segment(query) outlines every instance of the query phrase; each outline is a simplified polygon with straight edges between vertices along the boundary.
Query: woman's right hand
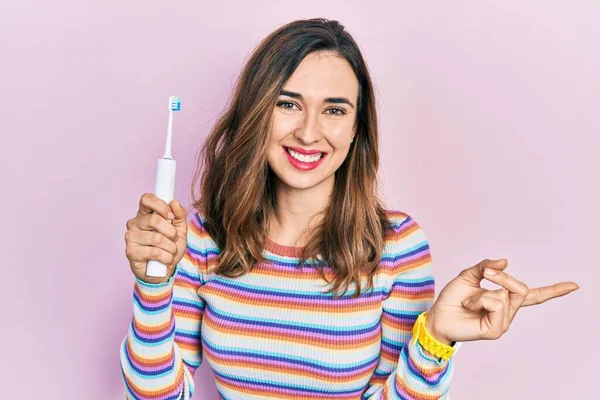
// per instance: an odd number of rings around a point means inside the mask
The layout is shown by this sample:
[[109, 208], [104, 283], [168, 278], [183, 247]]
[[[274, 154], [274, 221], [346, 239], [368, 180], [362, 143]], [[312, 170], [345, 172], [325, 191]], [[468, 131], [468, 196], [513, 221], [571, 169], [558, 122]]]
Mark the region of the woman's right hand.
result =
[[[127, 221], [127, 230], [125, 234], [126, 249], [125, 253], [129, 261], [131, 270], [136, 277], [143, 281], [153, 284], [165, 282], [169, 280], [177, 264], [184, 256], [187, 244], [187, 232], [186, 209], [175, 199], [169, 204], [150, 193], [146, 193], [141, 196], [137, 216]], [[167, 277], [152, 277], [146, 276], [147, 261], [151, 259], [158, 260], [167, 266]]]

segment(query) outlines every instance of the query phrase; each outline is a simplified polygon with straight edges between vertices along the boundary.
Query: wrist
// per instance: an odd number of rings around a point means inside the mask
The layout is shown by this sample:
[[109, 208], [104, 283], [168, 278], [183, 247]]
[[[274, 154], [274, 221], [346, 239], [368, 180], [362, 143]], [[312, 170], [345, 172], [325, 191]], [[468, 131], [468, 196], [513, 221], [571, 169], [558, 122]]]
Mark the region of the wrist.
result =
[[[420, 350], [422, 350], [422, 354], [426, 356], [441, 362], [441, 360], [449, 360], [453, 355], [455, 350], [450, 341], [435, 328], [436, 326], [433, 318], [429, 319], [429, 312], [422, 312], [417, 318], [413, 327], [411, 344], [413, 345], [420, 344]], [[437, 335], [437, 337], [434, 336], [431, 331]]]
[[440, 342], [449, 346], [452, 346], [454, 342], [448, 338], [436, 328], [434, 322], [433, 314], [430, 310], [427, 315], [426, 323], [425, 324], [425, 328], [433, 338]]
[[163, 285], [169, 282], [173, 276], [174, 275], [174, 271], [173, 271], [169, 274], [168, 272], [167, 276], [163, 277], [154, 277], [144, 276], [143, 278], [137, 277], [138, 280], [146, 284], [151, 285]]

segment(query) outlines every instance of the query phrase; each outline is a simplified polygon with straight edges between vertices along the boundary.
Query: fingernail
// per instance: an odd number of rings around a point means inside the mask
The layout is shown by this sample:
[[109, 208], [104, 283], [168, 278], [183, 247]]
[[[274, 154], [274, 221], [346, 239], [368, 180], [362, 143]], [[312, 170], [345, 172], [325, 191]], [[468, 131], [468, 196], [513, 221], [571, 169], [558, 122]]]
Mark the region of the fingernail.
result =
[[487, 275], [492, 276], [496, 275], [496, 271], [492, 269], [486, 268], [485, 267], [484, 273]]
[[168, 219], [172, 219], [171, 220], [175, 218], [175, 215], [171, 212], [169, 212], [168, 215]]

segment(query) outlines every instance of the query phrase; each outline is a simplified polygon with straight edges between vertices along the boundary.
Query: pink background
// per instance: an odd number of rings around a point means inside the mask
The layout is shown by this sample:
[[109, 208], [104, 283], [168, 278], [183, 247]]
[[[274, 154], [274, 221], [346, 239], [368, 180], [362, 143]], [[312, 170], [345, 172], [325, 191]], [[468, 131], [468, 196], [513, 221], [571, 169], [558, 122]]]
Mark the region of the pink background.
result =
[[[226, 102], [233, 83], [247, 55], [260, 39], [282, 24], [297, 18], [321, 16], [340, 20], [356, 38], [365, 54], [376, 84], [381, 121], [382, 191], [390, 207], [409, 212], [424, 228], [431, 242], [439, 290], [462, 269], [486, 258], [508, 258], [508, 270], [532, 287], [564, 280], [576, 280], [582, 288], [571, 296], [520, 311], [509, 332], [498, 341], [467, 343], [457, 355], [453, 399], [586, 399], [597, 393], [597, 354], [590, 338], [598, 336], [597, 310], [600, 183], [600, 50], [600, 3], [596, 1], [463, 1], [443, 2], [380, 1], [276, 1], [228, 2], [133, 0], [125, 1], [23, 0], [0, 4], [0, 90], [2, 198], [2, 305], [0, 376], [2, 398], [103, 400], [120, 398], [119, 346], [131, 319], [133, 278], [124, 253], [125, 222], [136, 213], [139, 196], [153, 190], [156, 162], [163, 152], [169, 95], [182, 96], [182, 111], [175, 116], [173, 153], [178, 162], [176, 197], [188, 208], [195, 153]], [[197, 372], [197, 399], [216, 398], [212, 375], [206, 363]]]

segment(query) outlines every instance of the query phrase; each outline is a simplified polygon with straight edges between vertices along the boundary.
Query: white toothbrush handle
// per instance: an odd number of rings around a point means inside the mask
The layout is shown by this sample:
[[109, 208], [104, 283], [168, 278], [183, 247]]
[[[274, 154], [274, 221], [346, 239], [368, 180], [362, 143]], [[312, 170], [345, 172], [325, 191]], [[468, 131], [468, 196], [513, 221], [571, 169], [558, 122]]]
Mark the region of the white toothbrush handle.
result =
[[[168, 204], [173, 200], [175, 185], [176, 163], [175, 159], [165, 158], [160, 158], [158, 161], [154, 194], [159, 198], [163, 200]], [[146, 276], [153, 277], [165, 277], [167, 274], [167, 266], [159, 261], [155, 260], [149, 260], [147, 264]]]

